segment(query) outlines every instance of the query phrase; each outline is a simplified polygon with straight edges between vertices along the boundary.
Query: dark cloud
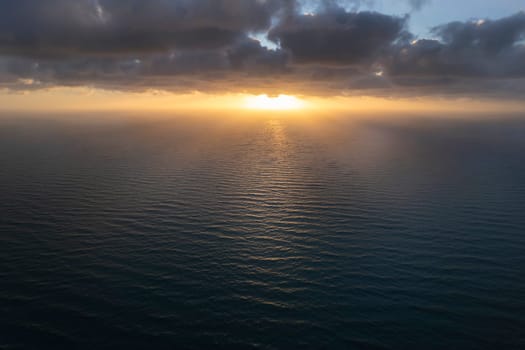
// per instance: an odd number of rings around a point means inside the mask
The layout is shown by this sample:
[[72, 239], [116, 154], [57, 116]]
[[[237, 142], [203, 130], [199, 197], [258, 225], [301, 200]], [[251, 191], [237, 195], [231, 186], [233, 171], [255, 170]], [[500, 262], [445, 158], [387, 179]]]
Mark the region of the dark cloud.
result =
[[468, 50], [473, 49], [478, 50], [485, 55], [495, 55], [511, 47], [520, 40], [525, 39], [525, 13], [521, 12], [515, 15], [495, 21], [482, 19], [465, 23], [461, 22], [454, 22], [433, 28], [433, 32], [442, 38], [443, 42], [452, 49], [456, 51]]
[[237, 70], [258, 71], [266, 72], [271, 71], [285, 71], [289, 58], [287, 54], [281, 50], [270, 50], [264, 47], [255, 39], [246, 38], [237, 43], [227, 52], [228, 58], [232, 68]]
[[[330, 0], [318, 2], [318, 10], [313, 14], [303, 14], [298, 0], [0, 0], [0, 87], [25, 90], [57, 86], [92, 86], [119, 90], [220, 91], [272, 91], [322, 94], [361, 93], [384, 95], [449, 93], [454, 94], [504, 94], [521, 96], [525, 90], [525, 12], [497, 20], [453, 22], [432, 29], [432, 39], [417, 39], [405, 29], [408, 17], [399, 17], [357, 10], [365, 1], [352, 1], [356, 10], [343, 9], [340, 1]], [[265, 37], [279, 45], [276, 49], [269, 49], [253, 37]], [[427, 1], [410, 1], [416, 9]]]
[[389, 74], [393, 76], [441, 77], [496, 78], [515, 78], [525, 76], [525, 46], [522, 41], [525, 37], [525, 13], [522, 12], [512, 16], [498, 20], [482, 20], [466, 22], [454, 22], [437, 27], [432, 32], [439, 38], [434, 40], [418, 40], [405, 43], [394, 48], [391, 55], [386, 64]]
[[215, 48], [227, 46], [248, 32], [264, 30], [269, 26], [272, 18], [287, 1], [269, 0], [123, 0], [0, 0], [0, 52], [11, 54], [22, 54], [40, 56], [86, 54], [105, 54], [138, 53], [176, 48]]
[[280, 43], [282, 48], [289, 51], [292, 55], [294, 62], [299, 63], [322, 63], [347, 65], [358, 64], [373, 59], [397, 39], [403, 29], [406, 19], [370, 12], [349, 13], [339, 7], [326, 9], [326, 11], [316, 15], [309, 15], [297, 14], [284, 20], [270, 32], [269, 38]]

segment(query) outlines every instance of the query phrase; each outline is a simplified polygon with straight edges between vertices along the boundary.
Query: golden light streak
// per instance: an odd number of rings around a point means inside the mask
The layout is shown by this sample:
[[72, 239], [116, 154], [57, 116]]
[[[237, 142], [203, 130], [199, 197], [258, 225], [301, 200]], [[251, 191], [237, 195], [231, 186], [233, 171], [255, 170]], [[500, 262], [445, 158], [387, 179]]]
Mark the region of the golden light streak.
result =
[[301, 100], [294, 96], [286, 95], [281, 95], [274, 97], [270, 97], [264, 93], [263, 95], [253, 96], [247, 96], [245, 99], [244, 107], [248, 109], [263, 110], [276, 110], [280, 111], [287, 110], [296, 110], [303, 109], [306, 105], [304, 101]]
[[197, 93], [177, 94], [158, 91], [134, 92], [122, 92], [88, 88], [58, 87], [54, 88], [20, 92], [13, 92], [0, 88], [0, 112], [12, 111], [27, 112], [80, 111], [114, 111], [137, 112], [147, 111], [151, 112], [222, 111], [235, 113], [243, 111], [258, 112], [297, 112], [301, 115], [336, 113], [360, 114], [364, 113], [427, 112], [441, 113], [444, 117], [448, 113], [524, 112], [525, 103], [520, 101], [456, 98], [386, 98], [366, 96], [309, 96], [305, 99], [291, 95], [281, 95], [274, 97], [267, 95], [254, 95], [242, 93], [218, 94]]

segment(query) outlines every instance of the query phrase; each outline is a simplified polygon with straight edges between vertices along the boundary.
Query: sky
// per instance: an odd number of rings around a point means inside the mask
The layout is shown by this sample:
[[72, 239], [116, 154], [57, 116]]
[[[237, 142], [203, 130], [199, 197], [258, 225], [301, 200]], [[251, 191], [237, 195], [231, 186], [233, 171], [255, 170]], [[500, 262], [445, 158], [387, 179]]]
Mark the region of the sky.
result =
[[0, 0], [0, 102], [4, 108], [26, 108], [62, 104], [108, 104], [110, 100], [128, 101], [138, 94], [145, 103], [165, 103], [166, 94], [179, 97], [172, 99], [174, 106], [191, 105], [190, 101], [212, 101], [214, 96], [277, 95], [283, 94], [329, 99], [337, 97], [395, 99], [427, 99], [488, 100], [514, 104], [525, 97], [525, 2], [516, 0], [324, 0], [39, 0]]

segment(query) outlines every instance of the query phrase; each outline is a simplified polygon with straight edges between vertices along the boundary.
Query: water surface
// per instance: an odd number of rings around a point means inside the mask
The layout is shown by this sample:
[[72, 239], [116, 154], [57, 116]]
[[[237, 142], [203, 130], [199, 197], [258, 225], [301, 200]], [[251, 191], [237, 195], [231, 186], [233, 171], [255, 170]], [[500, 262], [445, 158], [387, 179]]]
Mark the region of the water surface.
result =
[[0, 120], [0, 348], [67, 348], [225, 348], [282, 349], [286, 348], [377, 349], [525, 349], [525, 118], [519, 116], [467, 117], [433, 116], [392, 116], [359, 118], [355, 116], [289, 117], [269, 114], [254, 116], [176, 116], [160, 118], [97, 115], [43, 116], [4, 115]]

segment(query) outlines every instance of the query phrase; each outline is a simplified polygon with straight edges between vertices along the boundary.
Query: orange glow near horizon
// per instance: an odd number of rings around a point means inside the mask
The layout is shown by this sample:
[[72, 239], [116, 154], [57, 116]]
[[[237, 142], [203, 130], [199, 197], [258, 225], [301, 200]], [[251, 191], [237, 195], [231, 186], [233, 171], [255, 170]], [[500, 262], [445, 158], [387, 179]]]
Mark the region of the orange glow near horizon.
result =
[[263, 95], [253, 96], [246, 96], [244, 103], [244, 107], [248, 109], [261, 110], [275, 110], [280, 111], [293, 110], [297, 110], [302, 109], [306, 107], [306, 102], [294, 96], [286, 95], [281, 94], [275, 97], [270, 97], [264, 93]]
[[463, 98], [415, 97], [391, 98], [368, 96], [325, 96], [281, 95], [237, 93], [218, 94], [197, 92], [182, 94], [176, 94], [162, 91], [124, 92], [87, 88], [75, 88], [59, 87], [34, 91], [14, 92], [0, 89], [0, 111], [42, 112], [97, 111], [149, 112], [220, 111], [234, 112], [238, 111], [287, 113], [298, 112], [302, 115], [330, 113], [375, 113], [386, 114], [394, 112], [445, 112], [471, 113], [502, 112], [521, 112], [525, 110], [525, 102], [517, 101]]

